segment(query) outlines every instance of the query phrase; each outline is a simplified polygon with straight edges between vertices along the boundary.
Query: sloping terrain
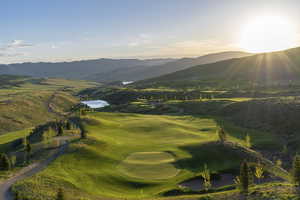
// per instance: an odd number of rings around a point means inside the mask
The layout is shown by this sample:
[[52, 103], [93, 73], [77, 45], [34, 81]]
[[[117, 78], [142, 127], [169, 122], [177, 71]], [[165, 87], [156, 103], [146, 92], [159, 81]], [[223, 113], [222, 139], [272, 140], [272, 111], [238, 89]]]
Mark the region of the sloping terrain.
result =
[[[59, 186], [63, 186], [66, 193], [71, 199], [79, 199], [85, 197], [89, 199], [114, 198], [129, 198], [154, 197], [167, 190], [177, 188], [178, 183], [193, 176], [203, 169], [205, 162], [214, 172], [235, 168], [239, 166], [238, 154], [217, 145], [211, 145], [212, 148], [206, 148], [205, 144], [216, 140], [216, 125], [213, 119], [187, 116], [165, 116], [110, 113], [93, 113], [84, 119], [86, 128], [88, 132], [88, 139], [74, 143], [68, 153], [58, 159], [44, 171], [15, 185], [13, 189], [30, 198], [43, 199], [52, 198]], [[204, 157], [200, 161], [199, 157]]]
[[239, 52], [222, 52], [224, 53], [210, 54], [205, 56], [201, 56], [197, 58], [169, 59], [171, 58], [161, 59], [149, 59], [145, 60], [133, 59], [106, 59], [88, 60], [68, 62], [52, 63], [27, 63], [4, 65], [0, 65], [0, 74], [5, 74], [24, 75], [38, 77], [56, 77], [68, 79], [77, 79], [101, 82], [128, 81], [135, 81], [158, 76], [170, 73], [196, 65], [215, 62], [232, 58], [236, 58], [250, 55], [249, 53]]
[[223, 85], [227, 83], [238, 85], [240, 82], [248, 84], [249, 80], [252, 84], [275, 84], [287, 85], [293, 81], [299, 81], [300, 67], [300, 48], [295, 48], [284, 51], [259, 54], [242, 58], [228, 60], [210, 64], [196, 66], [170, 74], [155, 78], [142, 81], [136, 83], [137, 86], [166, 86], [171, 87], [198, 86], [202, 84], [207, 86], [212, 85]]
[[186, 69], [190, 67], [203, 64], [212, 63], [223, 60], [227, 60], [227, 59], [243, 57], [252, 55], [250, 53], [242, 52], [236, 52], [224, 52], [206, 55], [194, 58], [184, 58], [173, 61], [168, 62], [164, 64], [152, 66], [142, 67], [144, 66], [137, 66], [124, 69], [117, 69], [110, 72], [105, 73], [101, 73], [88, 77], [92, 80], [102, 82], [122, 80], [127, 80], [134, 81], [146, 79], [159, 76]]
[[71, 94], [84, 88], [96, 86], [96, 84], [82, 81], [70, 81], [58, 79], [37, 79], [28, 77], [10, 76], [4, 75], [6, 76], [0, 76], [2, 83], [0, 90], [0, 134], [30, 127], [59, 118], [72, 108], [72, 106], [78, 103], [78, 100]]

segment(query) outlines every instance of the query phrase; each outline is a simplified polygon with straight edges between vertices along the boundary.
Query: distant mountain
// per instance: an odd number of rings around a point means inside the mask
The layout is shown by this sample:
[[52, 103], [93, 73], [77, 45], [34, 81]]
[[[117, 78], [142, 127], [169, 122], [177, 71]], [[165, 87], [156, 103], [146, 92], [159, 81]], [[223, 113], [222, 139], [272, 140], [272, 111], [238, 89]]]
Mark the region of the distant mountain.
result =
[[300, 80], [300, 47], [283, 51], [267, 53], [258, 54], [251, 56], [240, 58], [231, 59], [214, 63], [196, 66], [169, 74], [154, 78], [138, 82], [137, 84], [144, 85], [150, 84], [163, 85], [177, 84], [180, 82], [187, 84], [192, 82], [201, 81], [247, 81], [262, 82], [267, 84], [272, 82], [285, 83], [294, 80]]
[[126, 69], [131, 67], [142, 66], [146, 67], [151, 66], [159, 65], [175, 60], [173, 59], [150, 59], [146, 60], [132, 59], [97, 59], [95, 60], [88, 60], [69, 62], [45, 63], [47, 62], [33, 63], [10, 64], [8, 65], [0, 65], [0, 74], [24, 75], [36, 77], [55, 77], [71, 79], [82, 79], [89, 80], [89, 77], [95, 74], [100, 73], [111, 73], [117, 70], [121, 70]]
[[241, 52], [221, 52], [223, 53], [211, 54], [195, 58], [190, 58], [174, 59], [170, 58], [162, 59], [149, 59], [145, 60], [135, 59], [105, 59], [89, 60], [69, 62], [47, 63], [42, 62], [40, 63], [26, 63], [18, 64], [0, 65], [0, 74], [26, 75], [36, 77], [55, 77], [69, 79], [78, 79], [102, 82], [127, 81], [136, 81], [163, 75], [191, 67], [196, 65], [210, 63], [233, 58], [237, 58], [250, 55], [249, 53]]
[[236, 51], [230, 52], [224, 52], [206, 55], [194, 58], [184, 58], [165, 63], [161, 65], [149, 66], [136, 66], [128, 68], [118, 69], [112, 71], [96, 74], [89, 77], [89, 80], [97, 81], [101, 82], [114, 81], [123, 80], [134, 81], [146, 79], [155, 77], [185, 69], [197, 65], [205, 64], [233, 58], [238, 58], [251, 55], [253, 55], [249, 53]]

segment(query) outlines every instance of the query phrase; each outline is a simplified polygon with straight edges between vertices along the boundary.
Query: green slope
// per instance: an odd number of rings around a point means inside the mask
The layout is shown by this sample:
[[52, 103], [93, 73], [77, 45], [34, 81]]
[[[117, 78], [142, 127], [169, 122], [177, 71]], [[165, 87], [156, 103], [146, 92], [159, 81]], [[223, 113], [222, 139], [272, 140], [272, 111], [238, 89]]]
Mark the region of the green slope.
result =
[[290, 80], [299, 81], [300, 67], [300, 48], [295, 48], [284, 51], [260, 54], [255, 55], [242, 58], [228, 60], [210, 64], [195, 66], [190, 68], [166, 75], [155, 78], [142, 81], [136, 83], [135, 86], [168, 86], [193, 85], [202, 83], [216, 85], [223, 83], [231, 83], [248, 82], [248, 81], [267, 84], [288, 84]]
[[0, 84], [1, 82], [0, 91], [0, 134], [23, 129], [35, 126], [35, 125], [44, 123], [48, 121], [54, 120], [60, 117], [74, 105], [78, 103], [78, 99], [72, 95], [76, 92], [86, 88], [96, 86], [97, 84], [81, 81], [72, 81], [60, 79], [42, 79], [20, 76], [0, 75]]
[[18, 183], [14, 189], [31, 198], [34, 193], [35, 199], [46, 199], [54, 195], [59, 187], [63, 187], [68, 195], [74, 199], [86, 197], [93, 199], [100, 197], [130, 198], [151, 197], [158, 196], [160, 192], [176, 188], [178, 183], [195, 175], [201, 171], [205, 162], [212, 171], [228, 170], [239, 166], [239, 156], [234, 152], [224, 147], [212, 144], [205, 145], [217, 139], [215, 132], [216, 126], [214, 119], [186, 116], [166, 116], [108, 113], [96, 113], [89, 116], [85, 125], [88, 131], [89, 139], [74, 143], [69, 152], [58, 159], [45, 170], [31, 178]]

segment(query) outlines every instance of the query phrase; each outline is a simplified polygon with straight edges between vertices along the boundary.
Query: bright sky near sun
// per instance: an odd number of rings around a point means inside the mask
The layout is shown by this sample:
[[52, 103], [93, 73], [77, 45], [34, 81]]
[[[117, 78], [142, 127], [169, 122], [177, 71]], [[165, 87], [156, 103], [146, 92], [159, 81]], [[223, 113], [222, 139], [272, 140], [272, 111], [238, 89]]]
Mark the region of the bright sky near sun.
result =
[[144, 58], [198, 56], [209, 53], [232, 50], [241, 50], [253, 52], [266, 52], [285, 49], [299, 45], [300, 34], [300, 0], [163, 0], [53, 0], [49, 1], [35, 0], [1, 0], [0, 9], [0, 63], [9, 63], [33, 61], [64, 61], [105, 57], [110, 58]]

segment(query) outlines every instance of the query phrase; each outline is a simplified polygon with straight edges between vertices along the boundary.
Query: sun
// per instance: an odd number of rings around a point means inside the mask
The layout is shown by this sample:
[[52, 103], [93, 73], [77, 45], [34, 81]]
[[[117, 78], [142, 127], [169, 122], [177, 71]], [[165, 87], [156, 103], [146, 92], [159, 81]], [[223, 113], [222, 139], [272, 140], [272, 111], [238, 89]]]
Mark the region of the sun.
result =
[[282, 50], [290, 48], [295, 46], [297, 40], [297, 36], [295, 28], [291, 22], [283, 17], [277, 16], [261, 16], [263, 17], [258, 17], [249, 23], [242, 29], [241, 34], [241, 38], [239, 44], [240, 48], [246, 51], [254, 53], [269, 52]]

